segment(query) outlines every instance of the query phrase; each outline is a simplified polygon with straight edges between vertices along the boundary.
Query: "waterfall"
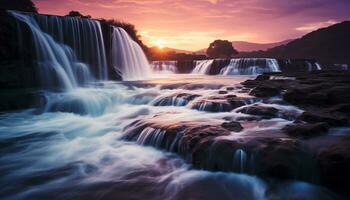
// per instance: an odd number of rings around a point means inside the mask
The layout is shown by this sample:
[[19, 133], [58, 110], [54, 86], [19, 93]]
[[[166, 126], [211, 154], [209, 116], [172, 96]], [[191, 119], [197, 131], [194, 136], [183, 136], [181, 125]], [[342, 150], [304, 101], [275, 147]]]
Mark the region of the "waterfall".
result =
[[151, 67], [153, 71], [158, 72], [167, 72], [178, 73], [177, 65], [177, 61], [154, 61], [151, 63]]
[[247, 155], [245, 151], [241, 149], [237, 149], [234, 154], [234, 163], [233, 163], [238, 170], [238, 172], [243, 173], [247, 171]]
[[261, 74], [265, 72], [276, 72], [280, 71], [278, 63], [276, 59], [271, 59], [265, 58], [267, 59], [257, 58], [240, 58], [238, 59], [231, 59], [230, 64], [221, 70], [220, 73], [222, 75], [254, 75]]
[[[91, 20], [66, 17], [49, 16], [33, 14], [26, 14], [10, 11], [10, 14], [15, 17], [18, 21], [23, 23], [29, 28], [34, 45], [39, 74], [44, 88], [52, 89], [57, 88], [65, 90], [69, 90], [85, 84], [90, 81], [94, 80], [93, 75], [97, 78], [103, 80], [107, 79], [107, 65], [101, 29], [99, 22]], [[21, 38], [25, 37], [22, 26], [18, 26]]]
[[214, 61], [213, 59], [209, 60], [203, 60], [195, 61], [195, 67], [193, 71], [192, 70], [192, 74], [209, 74], [210, 70], [211, 67]]
[[130, 37], [127, 32], [123, 29], [118, 27], [114, 27], [112, 35], [112, 63], [114, 68], [117, 72], [121, 74], [123, 80], [140, 80], [149, 77], [151, 72], [149, 64], [147, 59], [143, 51], [139, 45], [134, 41]]
[[317, 69], [318, 70], [322, 70], [322, 68], [320, 64], [316, 62], [315, 64]]

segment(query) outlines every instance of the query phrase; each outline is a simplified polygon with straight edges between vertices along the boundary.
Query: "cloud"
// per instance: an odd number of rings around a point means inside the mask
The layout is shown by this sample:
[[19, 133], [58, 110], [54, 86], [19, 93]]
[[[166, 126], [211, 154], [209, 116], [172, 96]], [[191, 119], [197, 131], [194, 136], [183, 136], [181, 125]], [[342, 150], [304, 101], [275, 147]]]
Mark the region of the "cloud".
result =
[[296, 28], [297, 31], [306, 32], [310, 32], [316, 30], [320, 28], [327, 27], [334, 24], [338, 23], [338, 21], [332, 20], [327, 20], [327, 21], [311, 23], [305, 24], [301, 26]]
[[228, 39], [233, 40], [236, 38], [260, 43], [281, 41], [302, 36], [306, 32], [340, 21], [350, 19], [350, 0], [344, 0], [244, 0], [59, 0], [59, 4], [57, 0], [34, 0], [38, 7], [40, 12], [45, 13], [61, 15], [65, 15], [71, 10], [77, 10], [84, 14], [88, 14], [95, 18], [113, 18], [132, 23], [136, 25], [137, 29], [148, 34], [142, 34], [146, 44], [151, 45], [156, 36], [160, 38], [171, 47], [192, 50], [199, 47], [204, 48], [214, 39]]

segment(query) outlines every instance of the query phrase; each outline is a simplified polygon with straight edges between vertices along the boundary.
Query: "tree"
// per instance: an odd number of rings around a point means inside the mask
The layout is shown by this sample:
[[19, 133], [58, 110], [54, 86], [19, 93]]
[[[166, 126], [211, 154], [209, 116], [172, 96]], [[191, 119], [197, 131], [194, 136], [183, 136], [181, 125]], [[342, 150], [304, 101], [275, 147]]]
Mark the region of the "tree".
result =
[[91, 17], [92, 16], [88, 15], [85, 16], [78, 11], [70, 11], [68, 15], [65, 16], [68, 16], [73, 17], [86, 18], [90, 19]]
[[228, 58], [233, 56], [234, 55], [238, 54], [238, 51], [234, 49], [231, 42], [227, 40], [214, 40], [216, 41], [212, 42], [207, 50], [207, 54], [209, 57], [216, 58]]
[[31, 0], [0, 0], [0, 10], [14, 10], [18, 11], [29, 12], [38, 13], [38, 10], [35, 5]]

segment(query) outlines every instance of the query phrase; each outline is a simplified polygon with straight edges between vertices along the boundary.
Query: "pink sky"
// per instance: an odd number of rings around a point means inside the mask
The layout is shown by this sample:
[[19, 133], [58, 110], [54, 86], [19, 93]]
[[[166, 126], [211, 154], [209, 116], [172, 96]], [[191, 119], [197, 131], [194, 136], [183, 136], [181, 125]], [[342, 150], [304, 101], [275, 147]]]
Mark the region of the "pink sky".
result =
[[195, 50], [206, 48], [214, 39], [226, 39], [232, 41], [246, 41], [262, 43], [275, 42], [299, 37], [310, 31], [342, 21], [350, 19], [350, 0], [58, 0], [33, 0], [38, 7], [40, 13], [63, 15], [67, 14], [71, 10], [77, 10], [84, 14], [88, 14], [95, 18], [104, 18], [108, 19], [113, 18], [134, 24], [139, 31], [144, 42], [150, 46], [165, 46], [179, 49], [190, 50]]

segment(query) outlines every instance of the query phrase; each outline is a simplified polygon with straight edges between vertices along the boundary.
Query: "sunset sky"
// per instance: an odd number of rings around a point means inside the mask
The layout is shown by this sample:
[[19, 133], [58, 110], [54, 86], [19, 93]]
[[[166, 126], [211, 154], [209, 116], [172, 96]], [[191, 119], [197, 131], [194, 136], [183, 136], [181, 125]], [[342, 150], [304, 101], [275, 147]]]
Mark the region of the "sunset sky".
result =
[[342, 21], [346, 20], [350, 20], [350, 0], [33, 0], [38, 8], [40, 13], [63, 15], [67, 14], [70, 10], [76, 10], [86, 15], [88, 14], [95, 18], [104, 18], [108, 19], [113, 18], [134, 24], [142, 36], [142, 40], [149, 46], [165, 46], [178, 49], [191, 50], [198, 50], [207, 47], [209, 43], [216, 39], [226, 39], [232, 41], [246, 41], [262, 43], [276, 42], [299, 37], [310, 31]]

